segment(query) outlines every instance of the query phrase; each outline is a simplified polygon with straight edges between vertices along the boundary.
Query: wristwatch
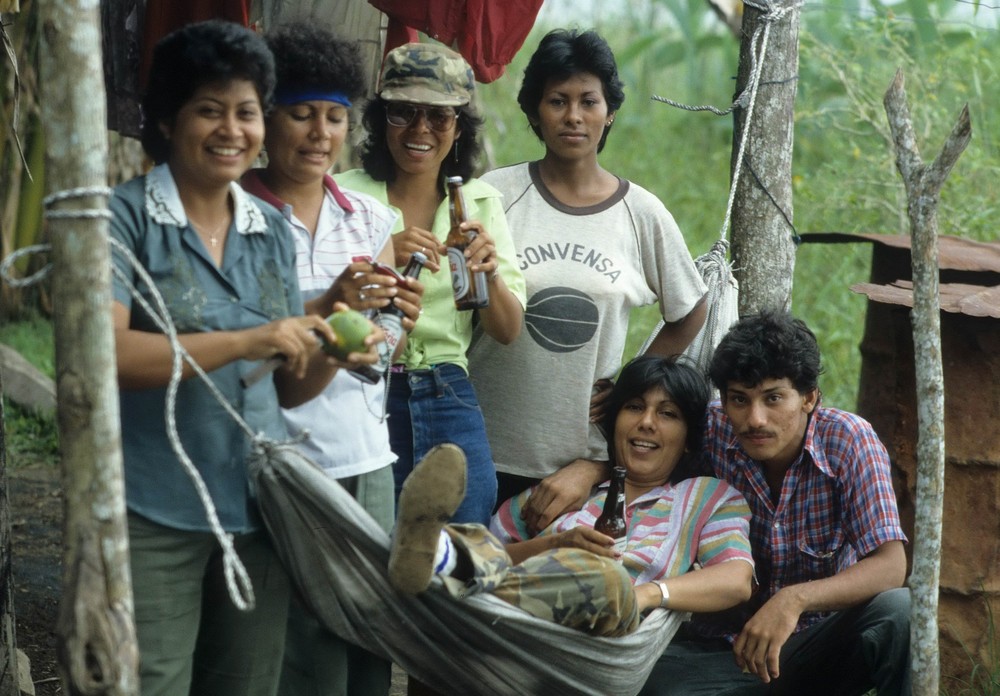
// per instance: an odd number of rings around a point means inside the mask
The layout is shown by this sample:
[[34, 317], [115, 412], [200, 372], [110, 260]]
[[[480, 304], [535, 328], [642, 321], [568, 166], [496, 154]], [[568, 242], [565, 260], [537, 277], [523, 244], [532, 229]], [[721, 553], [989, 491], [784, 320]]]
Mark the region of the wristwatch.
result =
[[659, 587], [661, 595], [661, 599], [659, 607], [663, 608], [667, 608], [668, 602], [669, 602], [670, 594], [665, 581], [658, 581], [657, 584]]

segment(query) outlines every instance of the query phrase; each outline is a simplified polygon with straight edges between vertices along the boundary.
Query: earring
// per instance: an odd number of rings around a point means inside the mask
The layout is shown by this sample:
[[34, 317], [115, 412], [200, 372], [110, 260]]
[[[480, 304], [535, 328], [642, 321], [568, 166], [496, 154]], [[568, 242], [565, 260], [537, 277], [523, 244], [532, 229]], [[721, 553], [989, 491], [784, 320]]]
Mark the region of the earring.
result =
[[459, 147], [457, 139], [454, 144], [454, 162], [458, 164], [459, 158]]

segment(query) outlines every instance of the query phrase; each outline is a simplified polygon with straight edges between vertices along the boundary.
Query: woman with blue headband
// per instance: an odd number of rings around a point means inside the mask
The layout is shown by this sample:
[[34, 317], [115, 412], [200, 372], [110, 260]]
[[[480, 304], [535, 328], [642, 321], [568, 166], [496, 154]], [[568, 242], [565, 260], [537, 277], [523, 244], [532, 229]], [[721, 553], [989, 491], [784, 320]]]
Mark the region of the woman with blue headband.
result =
[[[367, 89], [357, 45], [314, 25], [295, 23], [279, 27], [265, 38], [275, 56], [277, 80], [274, 107], [266, 119], [265, 147], [268, 158], [267, 168], [249, 171], [242, 182], [245, 188], [277, 208], [283, 215], [296, 248], [298, 276], [307, 312], [328, 316], [337, 301], [361, 311], [382, 310], [394, 299], [405, 313], [403, 328], [411, 330], [420, 310], [422, 286], [417, 282], [408, 290], [390, 276], [378, 273], [372, 262], [395, 265], [390, 234], [398, 216], [370, 196], [339, 188], [327, 172], [339, 157], [348, 132], [351, 106]], [[302, 437], [300, 447], [309, 457], [340, 482], [388, 532], [394, 521], [393, 455], [384, 414], [386, 379], [369, 385], [342, 370], [316, 399], [283, 412], [290, 434]], [[290, 611], [280, 695], [334, 696], [387, 694], [392, 664], [324, 630], [303, 605], [294, 601]]]

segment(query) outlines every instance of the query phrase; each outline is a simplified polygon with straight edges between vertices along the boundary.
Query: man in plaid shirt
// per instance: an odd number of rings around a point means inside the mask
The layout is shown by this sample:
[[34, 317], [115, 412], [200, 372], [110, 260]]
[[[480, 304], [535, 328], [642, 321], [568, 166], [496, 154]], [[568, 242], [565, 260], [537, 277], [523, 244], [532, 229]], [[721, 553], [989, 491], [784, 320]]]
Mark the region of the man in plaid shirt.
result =
[[887, 453], [869, 423], [856, 415], [819, 405], [820, 354], [815, 337], [805, 324], [785, 313], [765, 313], [740, 320], [721, 341], [708, 372], [722, 399], [708, 409], [704, 460], [715, 474], [741, 491], [752, 509], [750, 540], [756, 564], [758, 589], [749, 602], [725, 613], [695, 616], [660, 659], [641, 694], [661, 696], [704, 694], [773, 694], [851, 696], [876, 688], [880, 696], [908, 696], [910, 692], [909, 633], [910, 591], [904, 587], [906, 561]]

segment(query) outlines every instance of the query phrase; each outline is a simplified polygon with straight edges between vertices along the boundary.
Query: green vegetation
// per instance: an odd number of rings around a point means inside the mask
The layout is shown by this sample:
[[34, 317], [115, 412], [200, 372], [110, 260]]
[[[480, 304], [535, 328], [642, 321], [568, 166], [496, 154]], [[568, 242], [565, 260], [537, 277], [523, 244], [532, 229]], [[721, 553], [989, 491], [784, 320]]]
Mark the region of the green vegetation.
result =
[[[993, 226], [1000, 206], [1000, 192], [995, 185], [1000, 169], [998, 66], [995, 59], [996, 31], [941, 20], [949, 4], [913, 0], [912, 19], [895, 19], [889, 9], [876, 5], [874, 17], [862, 18], [855, 4], [803, 12], [793, 178], [795, 227], [801, 233], [826, 231], [908, 234], [904, 191], [894, 160], [881, 99], [898, 66], [904, 70], [918, 142], [926, 159], [932, 159], [967, 101], [973, 118], [973, 141], [952, 173], [941, 195], [940, 233], [985, 240], [996, 238]], [[664, 201], [685, 233], [692, 255], [704, 254], [721, 232], [728, 193], [733, 119], [680, 110], [648, 99], [654, 93], [683, 103], [726, 107], [732, 101], [739, 46], [720, 23], [707, 22], [694, 0], [661, 0], [629, 5], [637, 9], [600, 22], [575, 24], [598, 29], [616, 50], [628, 95], [601, 158], [604, 167], [653, 191]], [[835, 245], [804, 244], [798, 249], [792, 310], [811, 325], [821, 342], [826, 370], [822, 383], [826, 404], [851, 409], [855, 407], [866, 297], [850, 292], [850, 285], [868, 280], [871, 246], [865, 243]], [[538, 25], [503, 78], [482, 88], [491, 166], [538, 158], [543, 151], [514, 101], [523, 67], [546, 27]], [[636, 311], [626, 357], [632, 356], [657, 319], [655, 307]]]
[[[3, 410], [6, 439], [7, 460], [10, 467], [37, 461], [54, 462], [58, 451], [58, 433], [55, 419], [50, 416], [36, 413], [20, 407], [4, 397]], [[38, 315], [29, 315], [25, 320], [11, 323], [0, 323], [0, 343], [10, 346], [48, 376], [54, 377], [54, 346], [51, 322]]]
[[[926, 160], [933, 158], [966, 102], [972, 117], [973, 139], [943, 188], [939, 211], [940, 233], [982, 240], [996, 240], [995, 221], [1000, 215], [1000, 62], [996, 60], [997, 26], [972, 28], [969, 16], [953, 16], [966, 8], [978, 20], [993, 8], [948, 0], [903, 0], [888, 6], [879, 1], [844, 0], [836, 5], [810, 3], [803, 7], [795, 123], [794, 222], [798, 233], [826, 232], [909, 234], [905, 198], [888, 133], [881, 97], [898, 67], [904, 71], [919, 146]], [[615, 48], [628, 95], [602, 157], [604, 167], [651, 190], [664, 201], [685, 233], [692, 255], [703, 254], [720, 235], [728, 193], [733, 119], [683, 111], [649, 99], [654, 94], [687, 104], [728, 106], [733, 97], [739, 45], [722, 24], [712, 20], [703, 0], [629, 0], [593, 4], [594, 17], [581, 16], [565, 21], [564, 26], [596, 27]], [[867, 299], [850, 291], [850, 285], [868, 280], [871, 250], [869, 244], [832, 245], [805, 244], [798, 249], [792, 309], [815, 329], [821, 343], [827, 372], [822, 381], [826, 405], [854, 408], [860, 364], [858, 351]], [[503, 78], [482, 88], [482, 106], [487, 122], [488, 167], [538, 158], [543, 151], [515, 102], [525, 61], [549, 26], [537, 26]], [[4, 402], [9, 463], [57, 457], [56, 423]], [[50, 376], [54, 374], [52, 330], [46, 318], [20, 320], [0, 325], [0, 342], [10, 345]], [[1000, 695], [1000, 656], [979, 665], [971, 655], [969, 681], [942, 686], [951, 696]], [[12, 191], [26, 185], [9, 141], [0, 145], [0, 180]], [[655, 307], [635, 311], [626, 357], [633, 355], [658, 319]], [[37, 128], [28, 128], [23, 140], [32, 153], [40, 153]], [[4, 236], [38, 226], [5, 225]], [[5, 220], [19, 216], [8, 199]], [[21, 118], [37, 123], [37, 115], [30, 111]], [[25, 36], [17, 35], [14, 43], [21, 48]], [[5, 250], [15, 242], [5, 237]]]
[[36, 313], [31, 313], [21, 321], [5, 323], [0, 321], [0, 342], [14, 349], [37, 368], [53, 379], [55, 374], [53, 329], [50, 320]]
[[41, 415], [20, 407], [5, 397], [3, 400], [4, 424], [6, 438], [7, 462], [9, 466], [14, 467], [35, 463], [56, 464], [59, 447], [57, 424], [53, 417]]

